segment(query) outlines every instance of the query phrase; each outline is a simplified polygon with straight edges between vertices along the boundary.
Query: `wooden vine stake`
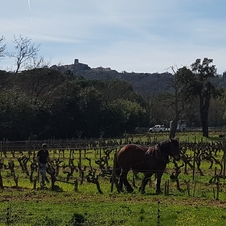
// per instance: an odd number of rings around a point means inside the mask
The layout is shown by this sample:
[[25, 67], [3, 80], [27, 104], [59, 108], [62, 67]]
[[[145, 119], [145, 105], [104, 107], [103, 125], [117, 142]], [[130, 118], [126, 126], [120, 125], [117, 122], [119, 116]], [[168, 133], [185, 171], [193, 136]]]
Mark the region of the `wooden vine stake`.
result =
[[217, 192], [216, 196], [216, 200], [219, 200], [219, 187], [220, 189], [219, 177], [217, 177], [216, 190], [216, 194]]
[[223, 175], [225, 179], [226, 174], [225, 176], [226, 172], [226, 144], [224, 143], [223, 149], [224, 153], [223, 158]]
[[193, 197], [195, 197], [196, 187], [197, 182], [195, 180], [194, 182], [193, 193]]
[[169, 194], [169, 180], [165, 181], [165, 195], [168, 196]]
[[3, 181], [1, 173], [1, 168], [0, 170], [0, 189], [4, 190]]
[[116, 172], [115, 174], [116, 166], [116, 152], [114, 155], [113, 170], [112, 171], [111, 186], [111, 192], [113, 192], [114, 183], [116, 183]]
[[193, 158], [193, 165], [192, 178], [194, 182], [195, 174], [195, 162], [196, 154], [195, 156], [195, 151], [194, 149]]
[[82, 154], [80, 149], [79, 151], [79, 164], [81, 167], [82, 163], [82, 155], [81, 157]]
[[160, 201], [158, 201], [158, 205], [157, 218], [157, 226], [160, 226]]
[[213, 188], [213, 195], [214, 199], [219, 200], [220, 183], [219, 178], [220, 177], [216, 177], [217, 182], [216, 183], [216, 188], [217, 189]]

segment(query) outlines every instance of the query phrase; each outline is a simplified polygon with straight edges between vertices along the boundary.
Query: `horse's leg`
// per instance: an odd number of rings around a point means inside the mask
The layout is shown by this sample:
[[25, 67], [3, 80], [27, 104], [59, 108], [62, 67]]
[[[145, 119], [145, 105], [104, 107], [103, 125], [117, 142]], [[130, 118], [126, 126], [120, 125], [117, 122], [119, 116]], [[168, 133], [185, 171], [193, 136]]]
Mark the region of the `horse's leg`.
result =
[[143, 195], [145, 192], [145, 188], [147, 184], [153, 173], [144, 173], [144, 177], [142, 181], [141, 186], [140, 186], [139, 190]]
[[123, 185], [125, 185], [127, 192], [132, 192], [133, 190], [127, 179], [128, 170], [124, 169], [121, 169], [121, 172], [119, 177], [119, 181], [117, 185], [117, 188], [118, 192], [124, 191], [123, 190]]
[[161, 173], [157, 173], [156, 176], [157, 180], [156, 187], [156, 193], [158, 194], [162, 193], [161, 190], [160, 186], [161, 184], [161, 178], [163, 174], [162, 171]]
[[133, 189], [129, 183], [127, 179], [127, 177], [129, 170], [123, 170], [122, 173], [122, 180], [127, 192], [131, 193], [132, 191], [133, 193]]
[[127, 179], [127, 175], [129, 171], [124, 169], [122, 169], [119, 177], [119, 182], [117, 184], [117, 188], [118, 192], [124, 191], [123, 190], [123, 185], [124, 185], [128, 193], [129, 191], [130, 193], [133, 192], [133, 189], [129, 183]]

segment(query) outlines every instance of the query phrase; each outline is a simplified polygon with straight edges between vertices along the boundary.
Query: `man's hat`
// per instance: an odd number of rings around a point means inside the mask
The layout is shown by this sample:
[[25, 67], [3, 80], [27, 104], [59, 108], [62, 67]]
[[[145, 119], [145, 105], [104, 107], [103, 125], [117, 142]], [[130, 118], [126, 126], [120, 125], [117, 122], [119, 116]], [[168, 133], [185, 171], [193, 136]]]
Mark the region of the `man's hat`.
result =
[[47, 147], [47, 145], [48, 144], [44, 143], [43, 142], [42, 147]]

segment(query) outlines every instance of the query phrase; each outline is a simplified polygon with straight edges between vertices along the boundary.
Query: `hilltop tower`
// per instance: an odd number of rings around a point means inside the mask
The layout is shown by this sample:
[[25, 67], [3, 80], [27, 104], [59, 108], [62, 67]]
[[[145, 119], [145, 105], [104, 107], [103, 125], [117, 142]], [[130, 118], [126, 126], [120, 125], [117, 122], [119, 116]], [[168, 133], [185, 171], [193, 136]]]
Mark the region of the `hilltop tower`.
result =
[[79, 64], [79, 60], [78, 59], [74, 59], [74, 65]]

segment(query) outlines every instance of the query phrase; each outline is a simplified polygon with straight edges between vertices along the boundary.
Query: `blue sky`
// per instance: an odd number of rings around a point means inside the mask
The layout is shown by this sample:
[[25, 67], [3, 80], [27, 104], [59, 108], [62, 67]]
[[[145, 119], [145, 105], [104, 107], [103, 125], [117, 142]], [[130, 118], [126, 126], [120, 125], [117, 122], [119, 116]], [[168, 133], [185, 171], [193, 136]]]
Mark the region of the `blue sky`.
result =
[[[29, 38], [35, 43], [40, 45], [39, 55], [44, 57], [45, 61], [54, 64], [72, 64], [75, 58], [93, 68], [101, 66], [110, 68], [119, 71], [152, 73], [170, 71], [170, 67], [190, 66], [198, 58], [210, 57], [216, 66], [218, 74], [222, 74], [226, 69], [225, 57], [226, 53], [226, 0], [142, 0], [138, 1], [132, 0], [13, 0], [0, 0], [1, 11], [0, 18], [0, 36], [4, 36], [8, 51], [14, 50], [14, 35], [17, 37], [21, 36]], [[0, 61], [0, 69], [13, 70], [15, 63], [7, 58]]]

